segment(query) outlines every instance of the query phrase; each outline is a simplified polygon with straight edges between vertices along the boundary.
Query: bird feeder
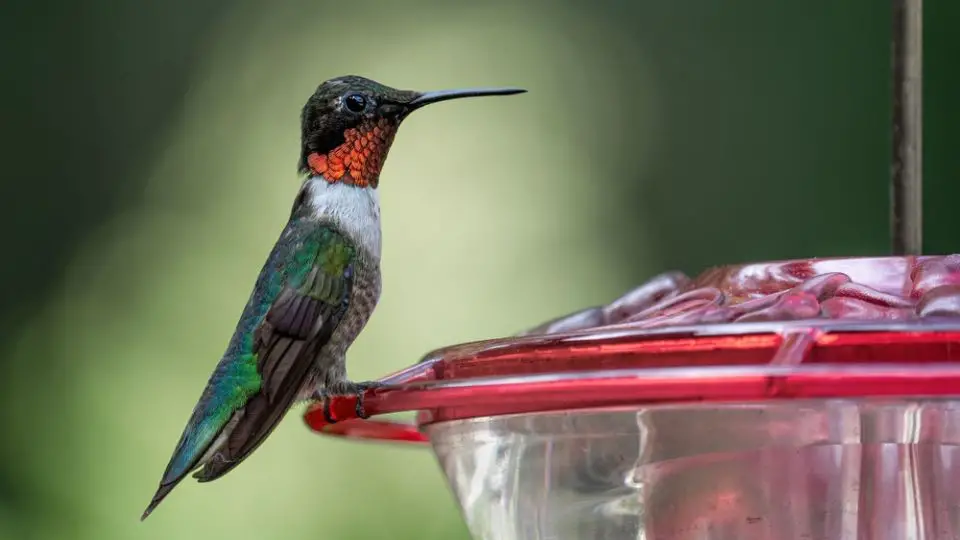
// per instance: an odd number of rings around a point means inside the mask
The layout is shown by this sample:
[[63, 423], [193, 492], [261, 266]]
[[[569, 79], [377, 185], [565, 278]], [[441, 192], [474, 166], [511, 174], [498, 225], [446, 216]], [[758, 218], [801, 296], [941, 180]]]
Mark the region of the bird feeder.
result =
[[336, 423], [328, 424], [319, 404], [304, 413], [309, 428], [326, 435], [421, 445], [433, 451], [474, 537], [479, 540], [611, 539], [686, 540], [933, 540], [960, 538], [960, 255], [920, 256], [920, 0], [894, 0], [894, 163], [891, 181], [893, 256], [784, 261], [717, 267], [691, 279], [679, 273], [662, 274], [610, 304], [562, 317], [519, 336], [448, 347], [428, 354], [419, 363], [382, 379], [383, 386], [364, 394], [364, 408], [370, 416], [416, 410], [415, 423], [355, 418], [356, 398], [336, 396], [329, 405]]

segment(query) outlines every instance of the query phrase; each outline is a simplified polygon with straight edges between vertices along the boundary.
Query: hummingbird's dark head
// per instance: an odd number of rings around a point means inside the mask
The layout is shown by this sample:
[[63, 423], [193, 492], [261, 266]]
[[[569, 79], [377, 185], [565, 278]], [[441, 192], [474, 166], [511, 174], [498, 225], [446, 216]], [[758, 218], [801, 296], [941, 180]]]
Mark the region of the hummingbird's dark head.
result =
[[456, 98], [491, 95], [505, 95], [521, 93], [526, 90], [511, 88], [472, 89], [423, 92], [395, 89], [359, 76], [344, 76], [323, 82], [308, 100], [302, 111], [302, 147], [299, 165], [300, 173], [318, 175], [330, 182], [343, 182], [360, 187], [377, 187], [380, 171], [398, 128], [403, 119], [413, 111], [425, 105]]

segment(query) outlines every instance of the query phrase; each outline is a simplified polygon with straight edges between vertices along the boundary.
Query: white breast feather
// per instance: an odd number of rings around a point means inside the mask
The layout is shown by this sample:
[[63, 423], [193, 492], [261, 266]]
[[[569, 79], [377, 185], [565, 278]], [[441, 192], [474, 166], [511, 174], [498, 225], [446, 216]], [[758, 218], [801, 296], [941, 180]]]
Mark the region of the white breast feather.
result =
[[344, 233], [360, 247], [365, 248], [378, 262], [381, 255], [381, 235], [379, 197], [376, 189], [357, 187], [342, 183], [330, 183], [318, 177], [312, 177], [307, 180], [310, 184], [310, 205], [321, 219], [329, 219], [339, 226]]

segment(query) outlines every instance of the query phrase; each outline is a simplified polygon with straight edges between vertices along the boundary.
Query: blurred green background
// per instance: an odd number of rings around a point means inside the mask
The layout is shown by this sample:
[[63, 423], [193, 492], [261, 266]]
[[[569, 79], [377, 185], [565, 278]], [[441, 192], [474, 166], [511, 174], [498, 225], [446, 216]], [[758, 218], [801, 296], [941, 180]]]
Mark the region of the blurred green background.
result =
[[[330, 440], [310, 434], [294, 413], [242, 467], [213, 484], [183, 483], [145, 524], [138, 521], [210, 371], [221, 355], [260, 266], [284, 223], [297, 188], [299, 109], [321, 80], [352, 72], [404, 88], [433, 89], [472, 85], [519, 85], [531, 90], [525, 96], [457, 102], [428, 108], [404, 123], [383, 173], [384, 293], [379, 309], [349, 355], [352, 377], [367, 380], [404, 367], [435, 346], [508, 334], [571, 310], [606, 301], [660, 271], [677, 268], [692, 274], [712, 264], [793, 257], [884, 254], [887, 250], [889, 3], [875, 0], [801, 2], [782, 0], [443, 2], [437, 0], [349, 1], [84, 0], [18, 1], [0, 6], [3, 65], [2, 188], [4, 245], [0, 388], [3, 434], [0, 450], [0, 539], [374, 538], [467, 539], [458, 511], [428, 451]], [[926, 252], [960, 252], [953, 212], [960, 176], [956, 129], [959, 122], [956, 25], [960, 2], [926, 0]]]

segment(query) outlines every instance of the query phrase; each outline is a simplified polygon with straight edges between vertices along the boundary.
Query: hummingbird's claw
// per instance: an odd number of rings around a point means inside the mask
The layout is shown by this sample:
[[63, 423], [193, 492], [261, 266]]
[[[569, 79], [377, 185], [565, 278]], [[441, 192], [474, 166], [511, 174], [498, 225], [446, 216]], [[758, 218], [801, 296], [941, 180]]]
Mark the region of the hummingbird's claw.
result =
[[375, 381], [366, 381], [368, 382], [357, 383], [353, 383], [355, 392], [357, 397], [356, 408], [356, 414], [358, 418], [363, 419], [369, 418], [365, 411], [363, 403], [364, 403], [364, 395], [367, 390], [378, 388], [382, 386], [382, 383]]
[[366, 413], [363, 406], [364, 396], [363, 392], [357, 393], [356, 406], [355, 411], [358, 418], [366, 420], [365, 419], [370, 418]]
[[328, 396], [324, 396], [323, 400], [322, 411], [325, 421], [329, 424], [333, 424], [338, 421], [333, 417], [331, 410], [331, 401]]
[[327, 424], [333, 424], [337, 422], [332, 413], [331, 406], [331, 401], [332, 395], [326, 388], [317, 388], [312, 396], [312, 400], [321, 403], [321, 411]]
[[333, 424], [337, 422], [332, 413], [331, 408], [331, 398], [335, 396], [350, 396], [356, 398], [356, 405], [355, 409], [356, 417], [362, 419], [366, 419], [370, 417], [366, 412], [364, 406], [364, 393], [368, 390], [382, 386], [380, 382], [372, 381], [363, 382], [341, 381], [332, 384], [326, 388], [318, 389], [314, 396], [314, 400], [322, 402], [322, 412], [325, 421], [329, 424]]

